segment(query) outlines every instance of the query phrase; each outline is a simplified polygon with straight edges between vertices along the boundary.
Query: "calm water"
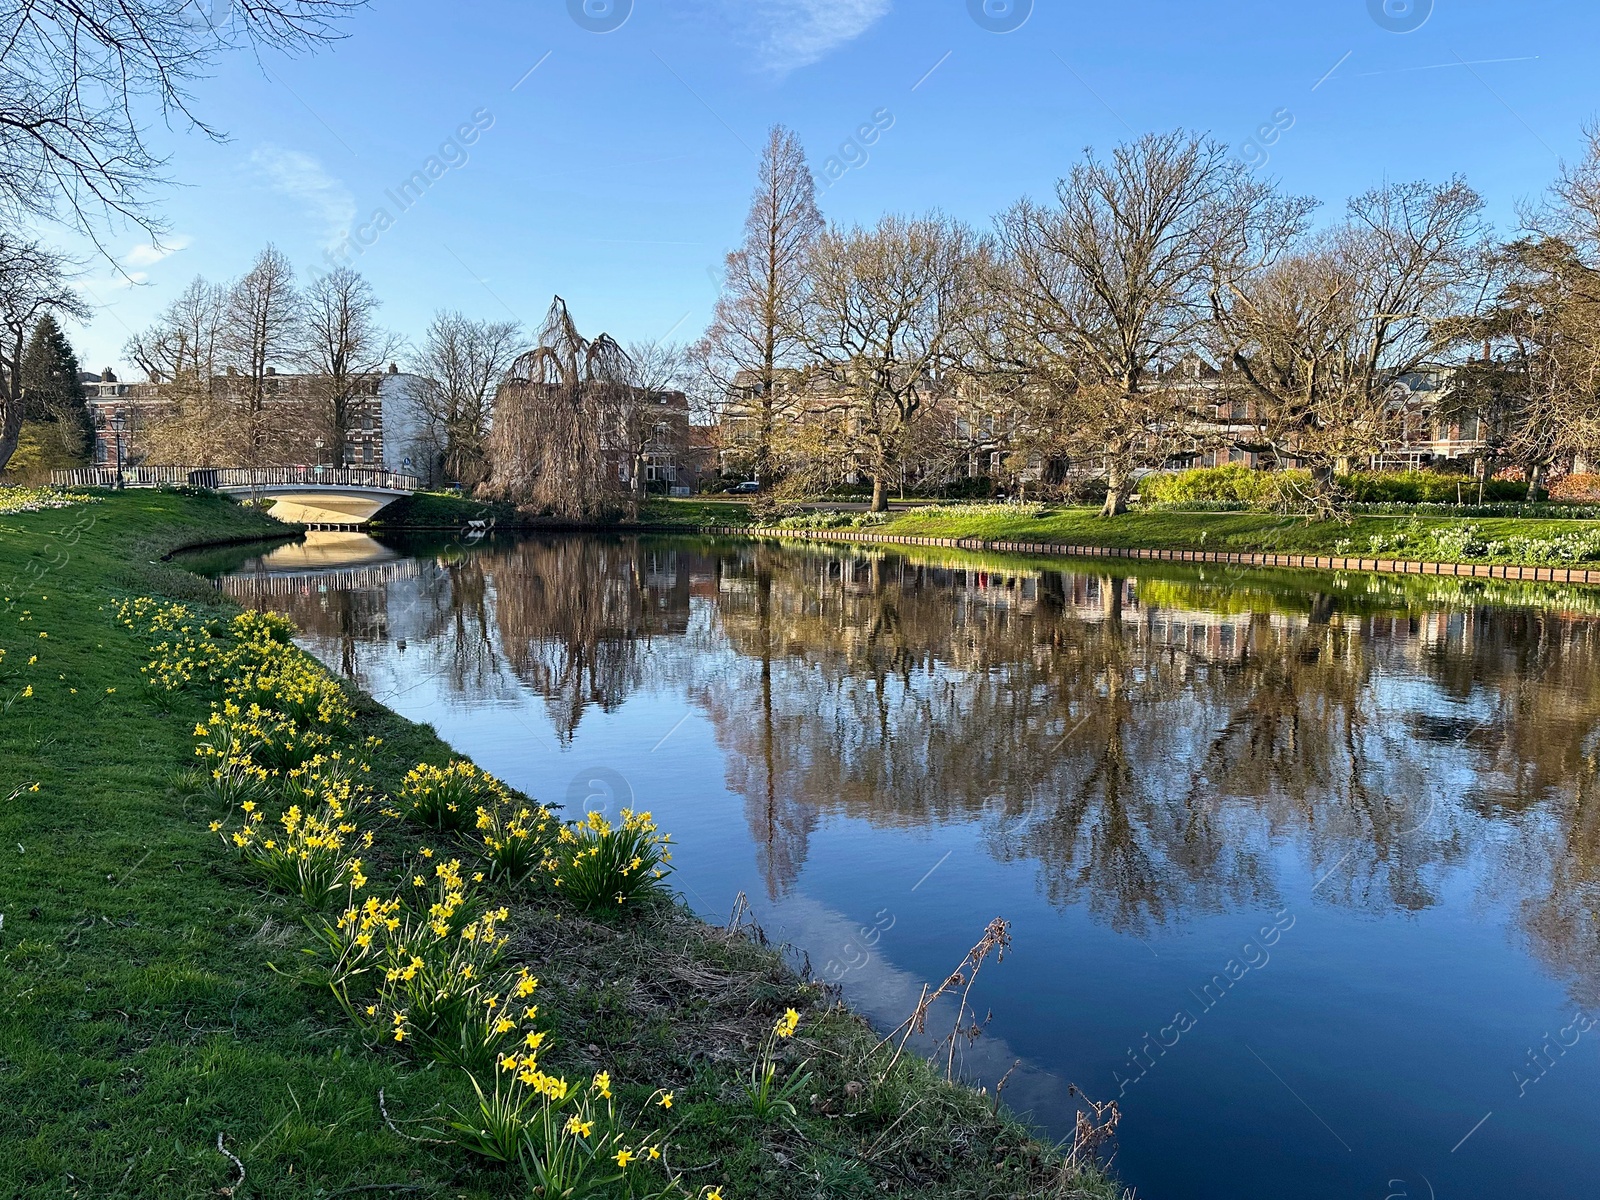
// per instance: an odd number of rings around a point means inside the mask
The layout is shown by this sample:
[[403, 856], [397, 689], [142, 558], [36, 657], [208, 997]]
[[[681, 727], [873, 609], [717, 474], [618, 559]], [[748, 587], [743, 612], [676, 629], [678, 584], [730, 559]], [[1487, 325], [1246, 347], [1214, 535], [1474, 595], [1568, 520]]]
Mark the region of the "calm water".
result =
[[221, 584], [238, 600], [291, 612], [317, 656], [524, 791], [570, 805], [649, 807], [682, 843], [675, 882], [702, 915], [724, 921], [743, 890], [764, 926], [885, 1026], [905, 1016], [924, 981], [943, 979], [995, 915], [1013, 923], [1014, 952], [982, 972], [975, 999], [993, 1019], [964, 1057], [969, 1076], [990, 1083], [1019, 1061], [1004, 1095], [1053, 1134], [1071, 1130], [1070, 1082], [1123, 1106], [1118, 1171], [1149, 1200], [1255, 1197], [1590, 1197], [1600, 1194], [1600, 1035], [1581, 1014], [1600, 1014], [1600, 593], [1488, 593], [1467, 583], [1111, 569], [695, 541], [561, 538], [482, 546], [383, 546], [360, 537], [331, 535], [240, 564]]

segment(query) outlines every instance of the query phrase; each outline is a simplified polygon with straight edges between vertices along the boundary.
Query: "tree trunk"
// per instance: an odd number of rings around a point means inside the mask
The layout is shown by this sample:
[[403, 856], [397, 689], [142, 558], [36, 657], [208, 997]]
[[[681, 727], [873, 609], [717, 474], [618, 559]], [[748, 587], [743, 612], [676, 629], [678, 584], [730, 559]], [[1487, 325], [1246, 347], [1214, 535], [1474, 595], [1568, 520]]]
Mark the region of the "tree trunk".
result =
[[881, 473], [875, 473], [873, 477], [873, 493], [869, 511], [879, 513], [887, 511], [888, 505], [886, 486], [886, 481]]
[[[1537, 500], [1542, 478], [1543, 464], [1534, 462], [1527, 470], [1528, 485], [1527, 500], [1532, 502]], [[5, 461], [0, 457], [0, 462]]]
[[1331, 517], [1337, 512], [1338, 500], [1334, 464], [1325, 461], [1313, 465], [1310, 469], [1312, 485], [1312, 500], [1316, 517], [1321, 520]]
[[4, 470], [17, 447], [23, 415], [23, 405], [20, 399], [13, 400], [0, 394], [0, 470]]
[[1133, 489], [1133, 481], [1131, 473], [1124, 464], [1116, 460], [1109, 460], [1107, 466], [1107, 475], [1108, 489], [1100, 515], [1104, 517], [1112, 517], [1126, 512], [1128, 499]]
[[0, 353], [0, 470], [4, 470], [17, 447], [24, 410], [24, 403], [20, 378], [24, 343], [20, 325], [15, 330], [9, 363]]

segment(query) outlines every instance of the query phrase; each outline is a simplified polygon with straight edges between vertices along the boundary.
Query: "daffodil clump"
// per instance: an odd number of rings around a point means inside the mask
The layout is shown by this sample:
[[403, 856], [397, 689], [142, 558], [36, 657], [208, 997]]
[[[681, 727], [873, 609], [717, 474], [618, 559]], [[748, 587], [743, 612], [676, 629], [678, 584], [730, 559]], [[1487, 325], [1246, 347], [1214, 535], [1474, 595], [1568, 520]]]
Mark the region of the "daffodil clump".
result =
[[334, 744], [332, 736], [321, 729], [306, 726], [283, 714], [254, 702], [245, 707], [230, 698], [215, 706], [206, 723], [196, 726], [197, 756], [207, 759], [216, 759], [225, 745], [229, 755], [247, 754], [251, 762], [274, 773], [288, 771], [317, 756]]
[[[458, 1115], [452, 1125], [465, 1144], [484, 1156], [498, 1161], [519, 1163], [532, 1195], [574, 1197], [636, 1195], [638, 1186], [648, 1186], [646, 1171], [661, 1160], [664, 1141], [660, 1130], [643, 1133], [634, 1128], [619, 1110], [608, 1071], [597, 1072], [587, 1081], [568, 1081], [541, 1071], [534, 1053], [503, 1056], [492, 1092], [478, 1086], [478, 1110]], [[660, 1089], [651, 1096], [648, 1109], [670, 1110], [673, 1093]], [[708, 1200], [721, 1200], [715, 1189], [703, 1189], [696, 1194]], [[647, 1195], [666, 1195], [666, 1189], [652, 1189]]]
[[291, 645], [284, 645], [270, 638], [258, 637], [245, 645], [249, 652], [235, 657], [235, 673], [224, 683], [224, 695], [244, 704], [255, 704], [282, 714], [305, 728], [342, 730], [354, 720], [354, 709], [338, 681]]
[[260, 742], [243, 723], [228, 720], [221, 712], [213, 711], [208, 721], [196, 724], [194, 732], [197, 742], [194, 755], [201, 760], [199, 767], [199, 787], [202, 794], [213, 801], [235, 807], [264, 797], [272, 790], [273, 774], [254, 757]]
[[0, 713], [9, 712], [17, 703], [33, 699], [35, 689], [30, 677], [37, 677], [40, 672], [40, 652], [31, 652], [24, 660], [20, 654], [8, 656], [8, 651], [0, 646]]
[[477, 807], [476, 832], [479, 842], [479, 853], [486, 865], [490, 879], [514, 887], [526, 882], [546, 859], [555, 819], [546, 807], [516, 803], [505, 797]]
[[745, 1089], [753, 1113], [759, 1121], [769, 1121], [776, 1117], [792, 1119], [797, 1115], [796, 1102], [810, 1085], [811, 1076], [804, 1069], [804, 1064], [782, 1083], [778, 1082], [777, 1062], [779, 1046], [793, 1037], [799, 1026], [800, 1016], [794, 1008], [788, 1008], [766, 1035], [759, 1058], [752, 1066], [749, 1082]]
[[[283, 774], [283, 787], [286, 795], [295, 798], [314, 798], [320, 795], [335, 796], [349, 809], [376, 804], [379, 799], [369, 783], [371, 767], [362, 754], [352, 749], [335, 749], [326, 754], [319, 753]], [[368, 738], [362, 749], [368, 753], [381, 745], [381, 739]]]
[[614, 825], [599, 812], [591, 812], [584, 820], [562, 828], [547, 866], [554, 885], [586, 911], [622, 908], [639, 902], [652, 893], [671, 868], [671, 838], [658, 830], [649, 813], [623, 809], [620, 824]]
[[314, 808], [305, 809], [292, 803], [272, 826], [254, 800], [240, 803], [238, 820], [214, 821], [210, 826], [250, 872], [271, 887], [299, 897], [314, 908], [323, 908], [338, 892], [364, 889], [367, 883], [356, 848], [371, 849], [373, 831], [361, 832], [343, 798], [327, 793]]
[[330, 983], [344, 1006], [377, 1040], [399, 1044], [420, 1057], [485, 1073], [506, 1048], [508, 1037], [543, 1039], [526, 1028], [537, 1015], [537, 1008], [521, 1002], [536, 986], [525, 968], [510, 982], [500, 967], [508, 939], [502, 929], [510, 910], [477, 903], [456, 859], [436, 864], [433, 888], [420, 872], [412, 878], [416, 897], [369, 898], [357, 905], [353, 900], [334, 922], [324, 924], [322, 941], [330, 963]]
[[154, 659], [143, 669], [152, 686], [163, 691], [221, 687], [223, 697], [247, 711], [251, 706], [277, 714], [304, 727], [339, 731], [354, 719], [354, 710], [338, 681], [292, 646], [293, 623], [279, 614], [246, 612], [225, 624], [201, 620], [187, 605], [159, 603], [142, 597], [115, 606], [116, 617], [126, 628], [167, 635], [153, 650]]
[[421, 763], [405, 777], [399, 797], [402, 806], [414, 820], [440, 831], [459, 831], [471, 828], [479, 808], [508, 803], [510, 798], [505, 786], [469, 761], [456, 759], [443, 768]]
[[100, 498], [86, 493], [66, 491], [52, 487], [37, 487], [3, 486], [0, 490], [0, 515], [8, 515], [59, 509], [76, 505], [98, 503]]

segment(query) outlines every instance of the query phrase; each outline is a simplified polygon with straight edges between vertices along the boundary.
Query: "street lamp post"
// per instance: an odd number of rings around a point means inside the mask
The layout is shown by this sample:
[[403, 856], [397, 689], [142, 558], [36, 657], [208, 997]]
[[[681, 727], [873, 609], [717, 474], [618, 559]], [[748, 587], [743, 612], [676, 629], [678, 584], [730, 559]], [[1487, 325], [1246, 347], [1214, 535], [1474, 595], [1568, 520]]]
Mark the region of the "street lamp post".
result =
[[125, 487], [125, 481], [123, 471], [124, 458], [123, 441], [123, 434], [125, 427], [125, 415], [119, 408], [112, 417], [111, 424], [115, 439], [116, 473], [116, 487], [119, 491]]

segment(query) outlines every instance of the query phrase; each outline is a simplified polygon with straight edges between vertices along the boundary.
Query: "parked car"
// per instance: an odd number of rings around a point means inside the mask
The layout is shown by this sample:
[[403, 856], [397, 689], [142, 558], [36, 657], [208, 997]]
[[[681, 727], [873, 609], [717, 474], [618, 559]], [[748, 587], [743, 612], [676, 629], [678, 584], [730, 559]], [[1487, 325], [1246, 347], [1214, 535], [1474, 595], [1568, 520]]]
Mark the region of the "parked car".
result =
[[760, 488], [759, 481], [751, 480], [739, 483], [731, 489], [733, 494], [753, 494], [759, 492]]

